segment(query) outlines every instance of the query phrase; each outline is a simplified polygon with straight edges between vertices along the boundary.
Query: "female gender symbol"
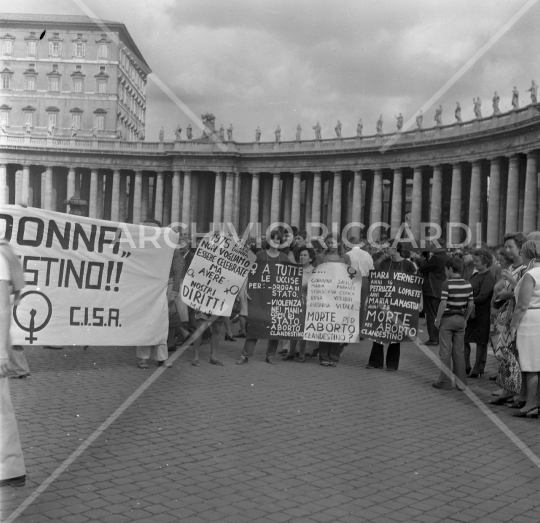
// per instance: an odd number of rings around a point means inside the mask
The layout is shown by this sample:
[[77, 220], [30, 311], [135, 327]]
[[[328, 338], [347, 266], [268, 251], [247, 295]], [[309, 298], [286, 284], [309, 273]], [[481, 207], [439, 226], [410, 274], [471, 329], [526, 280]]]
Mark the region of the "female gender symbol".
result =
[[[14, 307], [13, 312], [14, 321], [23, 331], [29, 332], [30, 336], [25, 338], [31, 344], [38, 339], [32, 335], [37, 332], [43, 329], [50, 321], [52, 314], [52, 303], [46, 295], [37, 291], [28, 291], [22, 295], [19, 304]], [[18, 308], [25, 297], [32, 294], [36, 294], [44, 298], [48, 309], [47, 316], [41, 325], [37, 326], [35, 324], [36, 309], [32, 308], [30, 312], [30, 319], [28, 327], [23, 326], [20, 322], [17, 314]]]

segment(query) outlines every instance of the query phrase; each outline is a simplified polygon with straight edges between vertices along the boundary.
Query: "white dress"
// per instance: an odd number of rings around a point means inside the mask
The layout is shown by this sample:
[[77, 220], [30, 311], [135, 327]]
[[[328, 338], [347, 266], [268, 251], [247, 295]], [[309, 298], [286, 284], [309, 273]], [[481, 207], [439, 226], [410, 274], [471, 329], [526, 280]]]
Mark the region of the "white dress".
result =
[[[540, 345], [538, 341], [540, 337], [540, 267], [535, 267], [526, 273], [534, 279], [535, 283], [529, 306], [517, 330], [516, 345], [520, 367], [523, 372], [540, 372]], [[521, 285], [525, 278], [525, 274], [519, 281], [514, 291], [517, 301]]]

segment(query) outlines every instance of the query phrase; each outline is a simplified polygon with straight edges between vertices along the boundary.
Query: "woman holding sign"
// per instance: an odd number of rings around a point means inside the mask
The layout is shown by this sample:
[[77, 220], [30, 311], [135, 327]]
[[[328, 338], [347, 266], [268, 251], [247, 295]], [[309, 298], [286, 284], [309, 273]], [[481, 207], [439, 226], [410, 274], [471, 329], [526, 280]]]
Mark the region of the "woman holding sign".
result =
[[[399, 242], [392, 242], [386, 251], [386, 258], [381, 261], [378, 266], [378, 270], [385, 271], [403, 272], [407, 274], [416, 274], [416, 266], [410, 261], [402, 257], [402, 244]], [[369, 361], [366, 367], [368, 369], [382, 369], [384, 366], [384, 346], [382, 343], [374, 342], [373, 343]], [[398, 371], [400, 356], [400, 343], [390, 343], [388, 347], [386, 358], [386, 363], [387, 371]]]
[[[270, 264], [285, 263], [289, 263], [289, 259], [287, 255], [277, 250], [282, 242], [282, 236], [280, 232], [275, 230], [271, 232], [268, 244], [266, 250], [259, 251], [256, 256], [256, 263], [265, 263]], [[247, 363], [249, 359], [253, 356], [256, 344], [258, 340], [253, 338], [248, 337], [245, 342], [242, 352], [236, 363], [239, 365]], [[278, 339], [273, 339], [268, 341], [265, 361], [270, 364], [275, 365], [275, 357], [279, 341]], [[249, 322], [247, 328], [249, 334]], [[250, 299], [248, 294], [248, 301]]]
[[[351, 262], [349, 255], [342, 252], [342, 245], [339, 236], [334, 234], [328, 234], [324, 240], [327, 249], [317, 256], [315, 263], [315, 267], [324, 263], [341, 263], [350, 266]], [[319, 363], [323, 366], [336, 367], [339, 361], [341, 353], [347, 344], [330, 342], [319, 342]]]
[[[313, 262], [314, 262], [316, 256], [313, 250], [305, 246], [298, 251], [299, 262], [302, 266], [302, 299], [304, 310], [307, 300], [308, 288], [308, 284], [314, 270]], [[305, 362], [305, 358], [306, 340], [300, 339], [302, 340], [290, 340], [290, 347], [288, 353], [283, 358], [284, 361], [289, 360], [294, 360], [297, 343], [299, 350], [299, 362]]]

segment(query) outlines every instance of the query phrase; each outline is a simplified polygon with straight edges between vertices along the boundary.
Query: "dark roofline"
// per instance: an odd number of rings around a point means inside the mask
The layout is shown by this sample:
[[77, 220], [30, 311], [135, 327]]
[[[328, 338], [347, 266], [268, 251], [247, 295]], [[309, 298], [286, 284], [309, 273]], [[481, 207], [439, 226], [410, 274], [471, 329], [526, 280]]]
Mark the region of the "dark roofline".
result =
[[73, 16], [71, 20], [69, 15], [59, 15], [57, 20], [52, 19], [52, 15], [30, 15], [10, 13], [0, 14], [0, 26], [2, 29], [11, 27], [14, 28], [31, 28], [40, 31], [44, 29], [61, 28], [69, 29], [74, 27], [83, 28], [90, 30], [96, 30], [96, 27], [104, 32], [111, 31], [115, 31], [119, 33], [120, 39], [126, 43], [130, 50], [136, 55], [147, 75], [151, 73], [152, 71], [131, 36], [125, 24], [117, 22], [95, 19], [86, 16], [86, 21], [80, 16]]

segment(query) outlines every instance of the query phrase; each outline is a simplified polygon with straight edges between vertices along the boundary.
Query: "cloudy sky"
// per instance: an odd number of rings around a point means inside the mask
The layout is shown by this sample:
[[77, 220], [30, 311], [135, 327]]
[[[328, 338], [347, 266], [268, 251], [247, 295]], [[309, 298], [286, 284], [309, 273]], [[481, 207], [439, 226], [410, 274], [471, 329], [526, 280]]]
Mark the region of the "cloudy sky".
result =
[[[253, 141], [255, 128], [260, 125], [263, 140], [273, 140], [276, 127], [281, 125], [283, 141], [294, 139], [297, 124], [301, 124], [305, 140], [314, 137], [313, 126], [320, 120], [323, 138], [335, 137], [334, 127], [339, 118], [344, 136], [354, 136], [359, 118], [364, 122], [364, 134], [373, 134], [379, 114], [383, 114], [385, 133], [395, 129], [395, 116], [401, 112], [407, 121], [525, 5], [528, 0], [377, 0], [265, 0], [113, 0], [18, 0], [9, 11], [30, 13], [87, 14], [80, 8], [83, 3], [100, 18], [124, 23], [156, 76], [170, 88], [195, 114], [214, 112], [217, 126], [234, 124], [234, 137], [239, 141]], [[491, 102], [494, 91], [499, 91], [501, 111], [509, 110], [513, 85], [519, 87], [521, 104], [530, 101], [528, 90], [533, 78], [540, 84], [540, 5], [539, 1], [494, 43], [484, 55], [425, 111], [424, 127], [432, 125], [435, 105], [443, 104], [443, 123], [453, 123], [456, 101], [460, 101], [464, 121], [473, 117], [472, 97], [481, 96], [484, 116], [492, 113]], [[162, 125], [171, 140], [177, 123], [185, 129], [190, 120], [150, 79], [147, 91], [147, 140], [157, 140], [159, 129]]]

